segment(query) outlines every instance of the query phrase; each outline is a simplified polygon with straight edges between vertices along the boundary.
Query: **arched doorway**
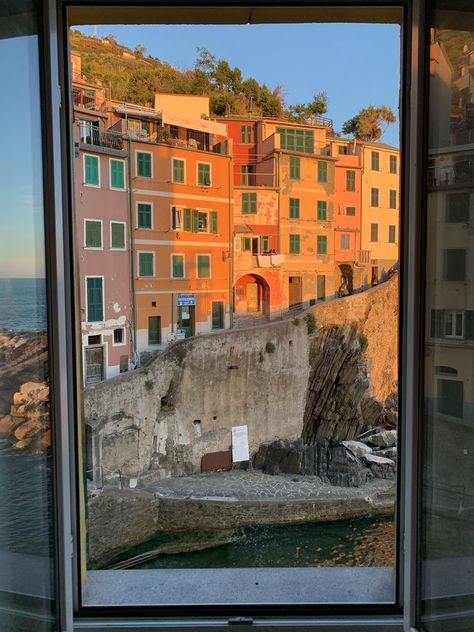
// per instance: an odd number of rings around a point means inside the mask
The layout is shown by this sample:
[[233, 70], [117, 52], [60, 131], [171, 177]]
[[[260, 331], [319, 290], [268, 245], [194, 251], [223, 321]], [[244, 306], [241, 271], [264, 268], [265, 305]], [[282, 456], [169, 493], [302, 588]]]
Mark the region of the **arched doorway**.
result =
[[235, 311], [238, 316], [242, 316], [249, 315], [270, 317], [270, 288], [267, 281], [259, 275], [255, 274], [247, 274], [237, 280], [235, 288]]
[[341, 277], [340, 282], [339, 290], [343, 295], [352, 294], [353, 292], [353, 269], [351, 265], [347, 264], [340, 264], [339, 267]]

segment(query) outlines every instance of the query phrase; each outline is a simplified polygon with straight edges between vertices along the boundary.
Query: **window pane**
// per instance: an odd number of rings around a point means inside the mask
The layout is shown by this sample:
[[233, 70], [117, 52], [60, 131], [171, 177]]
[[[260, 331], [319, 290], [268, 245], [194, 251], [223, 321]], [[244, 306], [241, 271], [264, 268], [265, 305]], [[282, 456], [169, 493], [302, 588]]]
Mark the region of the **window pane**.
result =
[[[0, 9], [0, 82], [3, 94], [15, 95], [13, 103], [4, 98], [0, 104], [0, 111], [4, 124], [0, 154], [0, 189], [2, 221], [0, 231], [0, 572], [0, 630], [7, 632], [30, 630], [53, 631], [59, 627], [54, 610], [55, 590], [55, 542], [53, 488], [53, 462], [51, 444], [50, 396], [45, 255], [45, 220], [44, 216], [42, 134], [39, 49], [36, 3], [11, 0]], [[78, 229], [83, 235], [84, 225], [82, 221]]]

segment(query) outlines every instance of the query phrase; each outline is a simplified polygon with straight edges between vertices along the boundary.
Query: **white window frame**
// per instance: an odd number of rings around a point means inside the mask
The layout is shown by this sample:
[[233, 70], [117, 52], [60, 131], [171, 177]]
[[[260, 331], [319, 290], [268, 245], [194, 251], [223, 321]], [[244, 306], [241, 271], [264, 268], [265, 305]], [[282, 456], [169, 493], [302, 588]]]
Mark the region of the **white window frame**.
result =
[[[212, 164], [211, 162], [201, 161], [201, 160], [196, 162], [196, 186], [201, 187], [205, 187], [210, 188], [212, 185], [213, 178], [212, 169]], [[208, 165], [209, 167], [209, 180], [210, 180], [209, 184], [203, 184], [199, 183], [199, 165]]]
[[[84, 218], [83, 230], [84, 232], [84, 249], [94, 251], [100, 251], [104, 250], [104, 243], [103, 224], [103, 220], [99, 219], [91, 218]], [[92, 247], [86, 245], [86, 226], [87, 222], [100, 222], [101, 242], [101, 247]]]
[[[187, 159], [183, 158], [172, 157], [171, 162], [171, 172], [170, 179], [172, 183], [181, 184], [186, 184], [187, 178], [187, 171], [186, 160]], [[179, 161], [184, 163], [184, 178], [183, 182], [177, 181], [174, 180], [174, 162]]]
[[[183, 226], [184, 216], [183, 218], [184, 212], [184, 208], [186, 207], [174, 205], [170, 205], [170, 231], [180, 231], [184, 230]], [[175, 227], [173, 227], [175, 217], [179, 217], [179, 222], [177, 222]], [[191, 220], [192, 222], [192, 217]]]
[[[149, 250], [138, 250], [137, 253], [137, 279], [148, 279], [156, 277], [156, 255], [155, 251]], [[152, 254], [153, 260], [153, 271], [152, 275], [148, 275], [142, 276], [140, 274], [140, 254]]]
[[[102, 275], [85, 275], [84, 279], [85, 289], [85, 309], [84, 322], [89, 325], [93, 325], [99, 323], [103, 323], [107, 320], [105, 310], [105, 277]], [[88, 294], [87, 279], [95, 279], [97, 278], [102, 279], [102, 299], [103, 317], [103, 321], [88, 321]], [[87, 335], [92, 335], [89, 331]]]
[[[154, 229], [154, 203], [152, 202], [141, 200], [137, 200], [135, 204], [135, 214], [136, 212], [135, 219], [135, 226], [137, 230], [142, 230], [149, 231]], [[139, 224], [138, 219], [138, 205], [141, 204], [145, 204], [151, 207], [151, 226], [150, 228], [146, 227], [142, 227], [137, 224]]]
[[[207, 253], [196, 253], [195, 257], [196, 274], [196, 278], [200, 280], [207, 280], [212, 278], [212, 258], [211, 254]], [[204, 256], [208, 257], [209, 261], [209, 276], [207, 277], [199, 277], [198, 257], [202, 257]]]
[[[170, 278], [172, 279], [181, 280], [186, 279], [186, 258], [184, 253], [170, 253]], [[183, 276], [181, 277], [175, 277], [173, 273], [173, 259], [177, 256], [182, 257], [183, 261]]]
[[[101, 188], [101, 171], [100, 156], [91, 153], [83, 152], [83, 179], [82, 177], [83, 182], [83, 186], [93, 188]], [[98, 184], [91, 184], [85, 182], [86, 172], [86, 167], [85, 165], [86, 157], [92, 157], [98, 161]]]
[[[112, 334], [111, 338], [112, 342], [112, 347], [121, 347], [126, 346], [127, 342], [126, 327], [114, 327], [112, 330]], [[119, 343], [115, 343], [114, 338], [114, 333], [116, 329], [121, 329], [123, 332], [123, 342]]]
[[[147, 180], [153, 179], [154, 175], [153, 154], [154, 156], [153, 152], [145, 150], [137, 149], [135, 151], [135, 177], [140, 178], [144, 178]], [[138, 153], [143, 154], [147, 154], [151, 156], [151, 174], [150, 176], [146, 176], [140, 175], [138, 173]]]
[[241, 252], [242, 248], [242, 242], [241, 237], [236, 236], [235, 235], [233, 244], [234, 246], [234, 252]]
[[[443, 332], [444, 338], [455, 339], [464, 339], [465, 325], [465, 315], [464, 311], [458, 310], [447, 310], [444, 312], [443, 327]], [[462, 334], [457, 336], [456, 331], [456, 319], [458, 315], [461, 315], [462, 329]], [[451, 316], [451, 320], [452, 334], [447, 334], [446, 330], [448, 322], [447, 316], [449, 315]]]
[[[126, 175], [125, 160], [118, 158], [109, 157], [109, 189], [117, 191], [127, 191]], [[124, 187], [112, 187], [112, 171], [111, 167], [112, 165], [112, 161], [122, 163], [124, 178]]]
[[[110, 223], [109, 231], [110, 245], [110, 250], [115, 251], [126, 251], [127, 249], [127, 230], [126, 232], [127, 223], [122, 221], [111, 220]], [[114, 224], [118, 224], [123, 225], [124, 229], [124, 247], [122, 248], [114, 247], [112, 244], [112, 225]]]
[[205, 214], [207, 219], [206, 220], [206, 229], [202, 231], [199, 227], [199, 215], [198, 218], [198, 233], [209, 234], [210, 234], [210, 213], [212, 209], [204, 209], [196, 208], [198, 209], [194, 209], [199, 213], [197, 214]]

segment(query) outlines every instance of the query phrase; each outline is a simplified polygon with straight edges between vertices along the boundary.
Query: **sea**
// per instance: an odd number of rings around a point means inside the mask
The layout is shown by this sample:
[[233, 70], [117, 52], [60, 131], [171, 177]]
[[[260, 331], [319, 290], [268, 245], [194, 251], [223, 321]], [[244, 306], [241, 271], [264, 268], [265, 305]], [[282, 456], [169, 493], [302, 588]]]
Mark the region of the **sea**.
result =
[[[12, 449], [7, 441], [0, 439], [0, 550], [15, 553], [26, 553], [43, 557], [50, 556], [53, 539], [51, 489], [52, 472], [50, 454], [36, 456]], [[0, 278], [0, 330], [13, 332], [20, 331], [45, 331], [47, 326], [46, 297], [46, 283], [44, 278]], [[2, 387], [0, 376], [0, 392]]]

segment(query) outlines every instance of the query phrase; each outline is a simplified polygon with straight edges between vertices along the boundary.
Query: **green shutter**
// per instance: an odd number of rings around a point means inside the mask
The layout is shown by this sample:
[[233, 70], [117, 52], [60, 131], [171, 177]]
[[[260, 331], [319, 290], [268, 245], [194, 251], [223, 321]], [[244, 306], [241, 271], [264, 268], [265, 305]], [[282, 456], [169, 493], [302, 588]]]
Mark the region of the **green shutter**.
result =
[[253, 192], [242, 193], [242, 213], [244, 214], [257, 213], [257, 194]]
[[111, 176], [111, 188], [123, 189], [125, 188], [124, 171], [124, 164], [122, 161], [116, 160], [111, 159], [111, 170], [110, 168]]
[[182, 183], [184, 183], [184, 161], [175, 159], [173, 161], [173, 182]]
[[113, 222], [111, 224], [111, 242], [112, 240], [111, 247], [114, 248], [125, 248], [125, 228], [124, 224]]
[[326, 255], [327, 253], [327, 236], [323, 235], [318, 235], [317, 238], [317, 254], [321, 254]]
[[137, 152], [137, 175], [144, 177], [151, 177], [152, 173], [151, 164], [151, 155], [147, 153], [141, 152]]
[[300, 252], [300, 235], [296, 234], [290, 234], [289, 239], [290, 237], [290, 254], [299, 254]]
[[327, 181], [327, 163], [322, 161], [318, 161], [318, 181], [322, 183], [326, 183]]
[[326, 279], [325, 275], [317, 275], [317, 300], [325, 300], [326, 292]]
[[327, 202], [325, 201], [318, 201], [317, 204], [317, 219], [321, 221], [326, 221], [327, 219]]
[[269, 251], [269, 237], [267, 236], [262, 236], [262, 250], [264, 253]]
[[139, 253], [139, 276], [142, 277], [149, 276], [153, 276], [153, 253]]
[[355, 171], [349, 170], [347, 171], [346, 172], [346, 190], [349, 191], [355, 191]]
[[290, 156], [290, 178], [293, 179], [300, 179], [300, 158], [298, 157]]
[[198, 267], [198, 278], [210, 278], [210, 257], [207, 255], [198, 255], [197, 259]]
[[464, 313], [464, 338], [468, 340], [474, 340], [474, 311], [470, 310], [466, 310]]
[[217, 212], [215, 211], [211, 211], [210, 214], [210, 232], [216, 235], [218, 231], [217, 226]]
[[152, 226], [151, 205], [147, 203], [138, 203], [138, 228], [151, 228]]
[[198, 185], [208, 186], [211, 184], [210, 177], [210, 165], [203, 163], [198, 163]]
[[184, 278], [184, 259], [183, 255], [172, 255], [172, 266], [173, 264], [172, 276], [175, 278]]
[[247, 251], [246, 252], [251, 250], [251, 239], [248, 237], [244, 237], [243, 240], [243, 251]]
[[102, 226], [100, 221], [85, 220], [85, 248], [102, 248]]
[[290, 198], [289, 201], [289, 217], [293, 219], [298, 219], [300, 215], [300, 202], [299, 198]]
[[431, 312], [431, 337], [436, 338], [440, 338], [444, 337], [444, 310], [432, 309]]
[[184, 211], [183, 227], [184, 231], [191, 231], [192, 227], [191, 216], [191, 209], [189, 208], [185, 208]]
[[94, 185], [99, 186], [99, 157], [86, 155], [84, 158], [84, 180], [85, 184]]
[[199, 211], [194, 209], [192, 211], [192, 232], [199, 232]]
[[103, 307], [103, 282], [102, 278], [93, 277], [87, 279], [87, 322], [99, 322], [104, 320]]

